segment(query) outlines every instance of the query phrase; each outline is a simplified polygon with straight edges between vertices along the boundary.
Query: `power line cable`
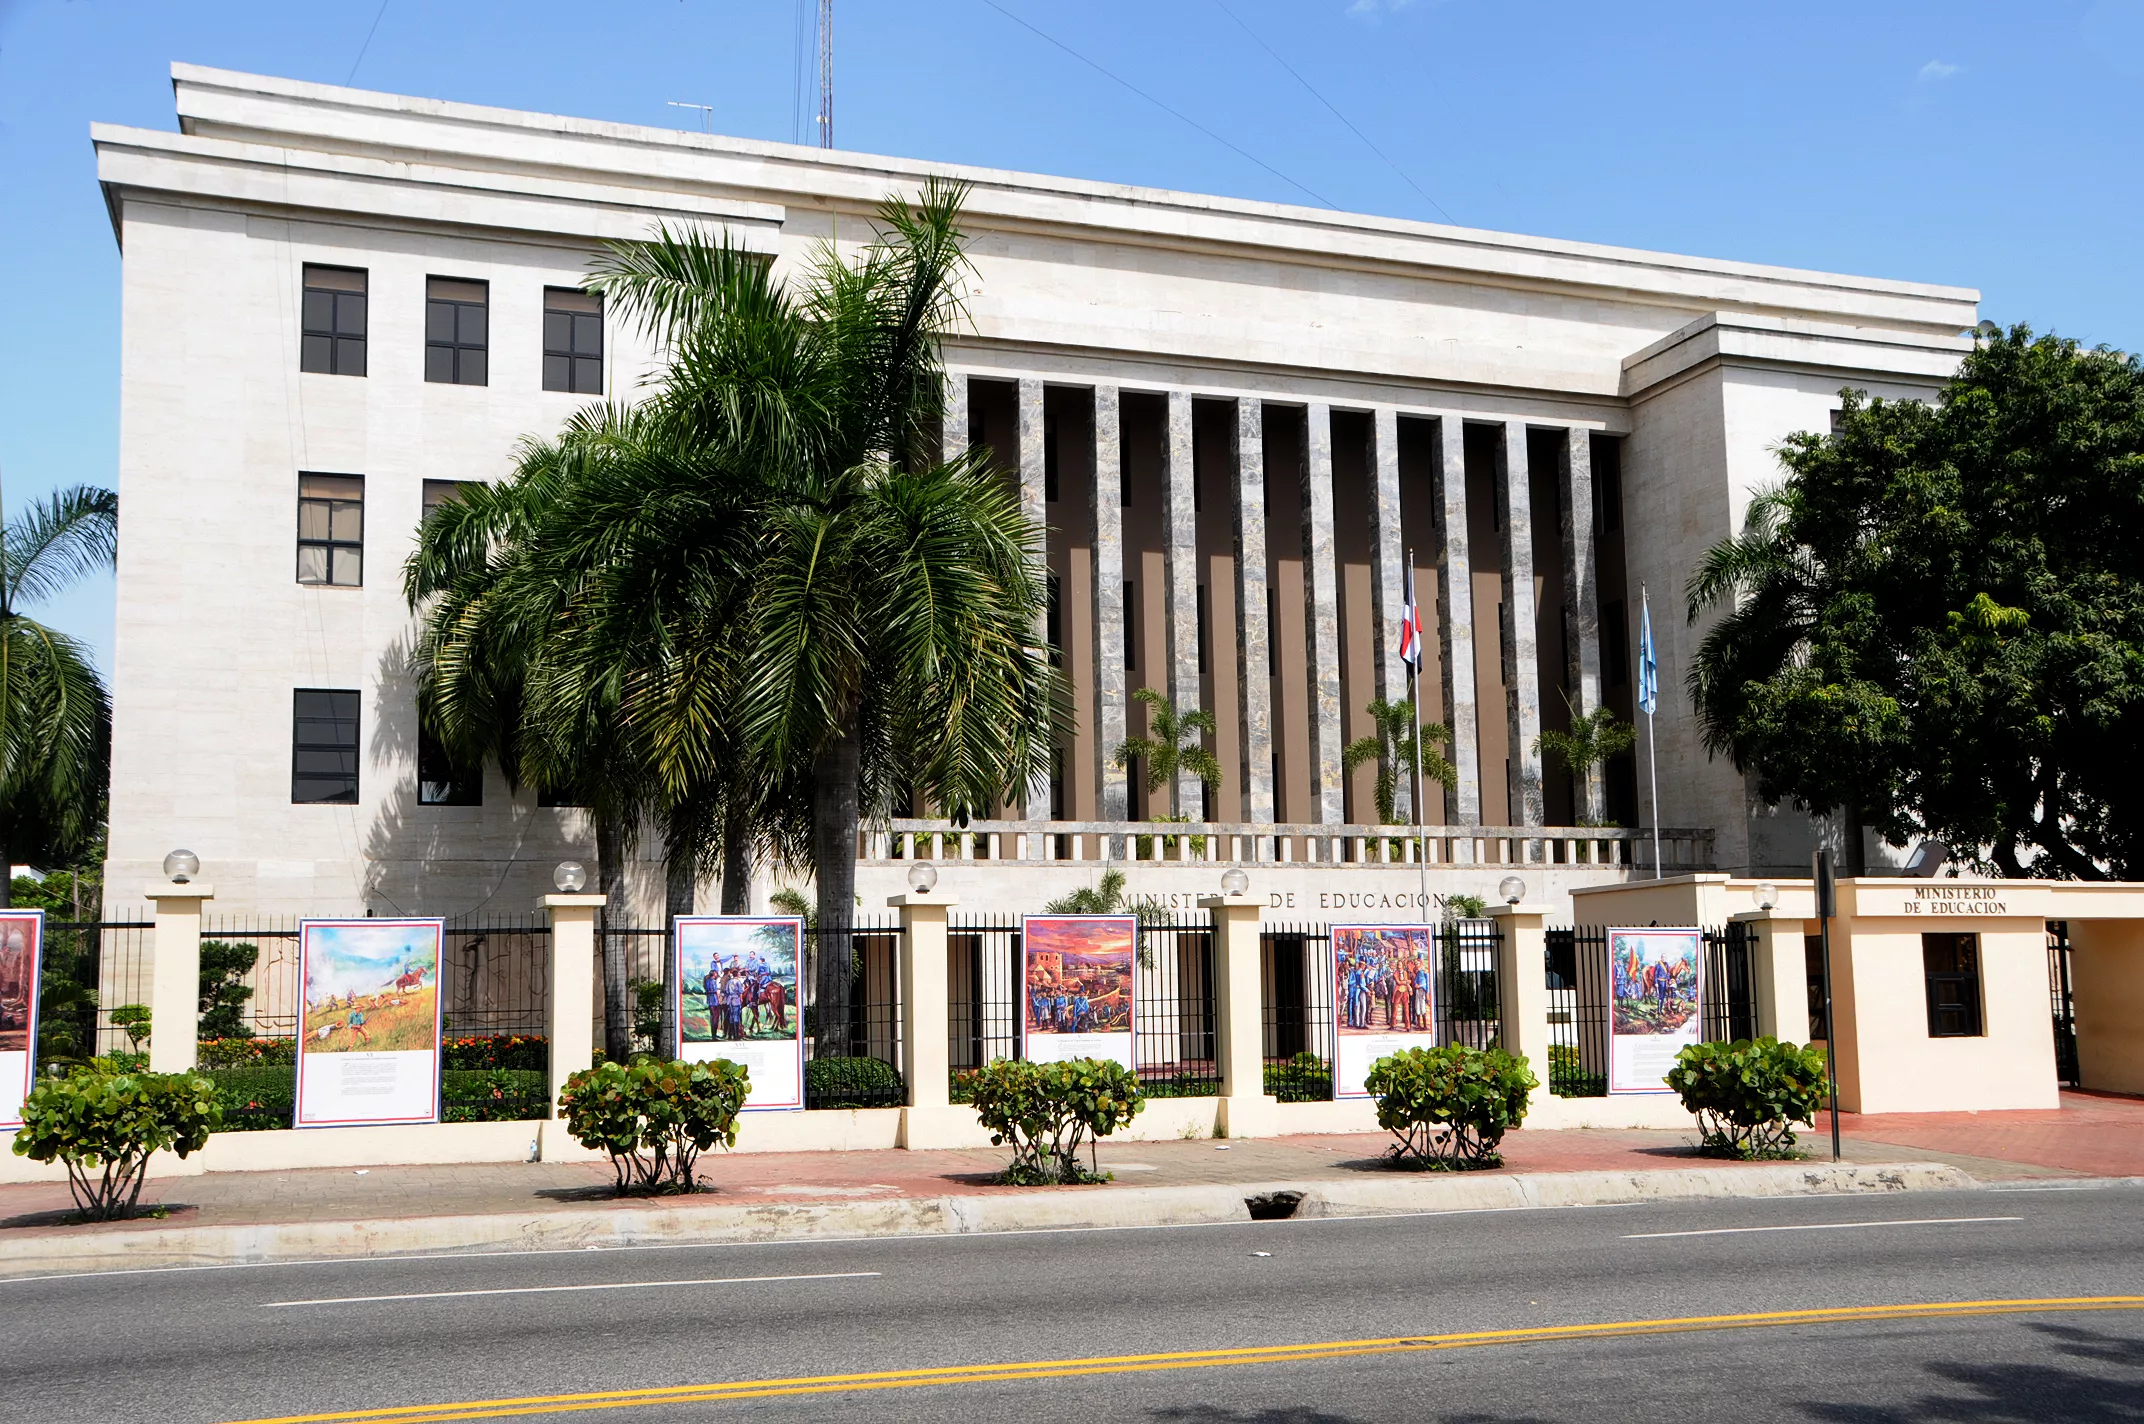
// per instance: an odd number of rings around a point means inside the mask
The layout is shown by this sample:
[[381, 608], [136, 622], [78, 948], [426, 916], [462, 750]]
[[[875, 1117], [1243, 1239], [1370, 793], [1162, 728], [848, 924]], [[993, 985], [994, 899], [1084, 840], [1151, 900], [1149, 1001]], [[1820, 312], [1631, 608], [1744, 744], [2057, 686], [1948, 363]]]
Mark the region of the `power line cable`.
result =
[[382, 0], [379, 9], [345, 81], [345, 88], [352, 83], [358, 70], [391, 0]]
[[1337, 206], [1312, 189], [1108, 69], [993, 0], [981, 0], [984, 4], [1126, 89], [1309, 196], [1323, 206], [1337, 210]]
[[1285, 70], [1389, 167], [1396, 173], [1426, 202], [1449, 222], [1457, 226], [1457, 220], [1420, 186], [1416, 181], [1270, 45], [1221, 0], [1214, 0], [1215, 5], [1263, 49]]

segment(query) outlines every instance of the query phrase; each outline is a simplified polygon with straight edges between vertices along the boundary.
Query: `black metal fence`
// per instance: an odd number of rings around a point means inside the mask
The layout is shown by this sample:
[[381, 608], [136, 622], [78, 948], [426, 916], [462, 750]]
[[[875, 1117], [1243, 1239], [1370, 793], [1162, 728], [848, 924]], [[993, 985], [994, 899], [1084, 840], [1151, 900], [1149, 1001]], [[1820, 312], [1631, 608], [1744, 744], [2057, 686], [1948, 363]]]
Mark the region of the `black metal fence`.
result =
[[2081, 1087], [2081, 1070], [2079, 1060], [2072, 975], [2072, 954], [2067, 921], [2048, 921], [2046, 927], [2051, 1007], [2058, 1083], [2071, 1087]]
[[76, 1059], [131, 1050], [136, 1040], [112, 1019], [114, 1009], [149, 1004], [154, 922], [139, 916], [77, 921], [47, 919], [44, 928], [44, 978], [39, 1009], [39, 1040], [32, 1050], [37, 1059]]
[[[1612, 989], [1606, 926], [1550, 927], [1547, 932], [1545, 973], [1549, 997], [1549, 1088], [1561, 1097], [1596, 1097], [1607, 1095]], [[1700, 1000], [1700, 1034], [1705, 1041], [1728, 1041], [1755, 1037], [1756, 1020], [1748, 925], [1735, 921], [1722, 928], [1704, 929], [1705, 977]]]

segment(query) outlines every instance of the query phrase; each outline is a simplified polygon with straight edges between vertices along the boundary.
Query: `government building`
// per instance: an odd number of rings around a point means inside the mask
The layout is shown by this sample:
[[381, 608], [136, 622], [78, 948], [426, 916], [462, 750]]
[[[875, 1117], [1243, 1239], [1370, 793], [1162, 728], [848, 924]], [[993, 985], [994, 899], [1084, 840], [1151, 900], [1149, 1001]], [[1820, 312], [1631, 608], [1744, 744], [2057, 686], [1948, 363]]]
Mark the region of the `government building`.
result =
[[[1664, 870], [1804, 875], [1820, 825], [1757, 801], [1741, 775], [1705, 750], [1682, 683], [1702, 631], [1684, 620], [1682, 587], [1704, 550], [1733, 531], [1790, 433], [1826, 430], [1843, 388], [1927, 400], [1970, 348], [1977, 292], [528, 113], [175, 65], [177, 132], [95, 126], [99, 176], [123, 259], [123, 381], [109, 882], [159, 880], [166, 851], [195, 850], [223, 912], [469, 915], [528, 910], [561, 860], [594, 858], [585, 813], [439, 764], [417, 724], [402, 569], [423, 513], [467, 482], [506, 478], [520, 438], [550, 433], [588, 401], [634, 399], [656, 364], [647, 337], [580, 286], [598, 244], [681, 223], [721, 232], [793, 273], [826, 241], [853, 251], [879, 202], [943, 173], [969, 182], [970, 326], [948, 345], [947, 450], [984, 445], [1048, 530], [1051, 626], [1071, 706], [1049, 783], [966, 827], [897, 815], [866, 827], [859, 886], [871, 911], [926, 857], [969, 909], [1016, 914], [1123, 867], [1132, 895], [1187, 906], [1237, 866], [1279, 919], [1409, 919], [1520, 877], [1529, 899], [1568, 906], [1571, 889], [1654, 875], [1654, 822]], [[1421, 836], [1378, 824], [1374, 764], [1347, 769], [1346, 747], [1376, 731], [1369, 704], [1409, 695], [1399, 644], [1410, 581], [1422, 612], [1425, 714], [1451, 728], [1449, 784], [1428, 786]], [[1145, 729], [1145, 687], [1213, 713], [1220, 783], [1175, 788], [1191, 831], [1164, 836], [1170, 800], [1114, 766], [1114, 747]], [[1655, 806], [1644, 745], [1581, 777], [1538, 752], [1537, 737], [1603, 705], [1633, 719], [1641, 592], [1649, 593], [1661, 672]], [[663, 877], [651, 842], [633, 871], [636, 910], [659, 922]], [[764, 868], [752, 903], [795, 877]]]

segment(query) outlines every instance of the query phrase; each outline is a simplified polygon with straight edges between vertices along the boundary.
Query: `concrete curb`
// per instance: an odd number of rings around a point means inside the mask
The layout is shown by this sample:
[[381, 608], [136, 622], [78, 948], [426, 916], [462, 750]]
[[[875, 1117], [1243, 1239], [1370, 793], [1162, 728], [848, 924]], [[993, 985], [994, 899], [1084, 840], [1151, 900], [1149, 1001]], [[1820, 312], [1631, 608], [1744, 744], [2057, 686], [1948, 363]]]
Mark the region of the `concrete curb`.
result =
[[1141, 1188], [1115, 1188], [811, 1203], [717, 1203], [435, 1217], [67, 1232], [4, 1241], [0, 1279], [92, 1272], [378, 1258], [446, 1253], [592, 1249], [1239, 1223], [1251, 1221], [1248, 1198], [1297, 1196], [1296, 1218], [1338, 1218], [1742, 1197], [1873, 1194], [1977, 1188], [1980, 1184], [1955, 1167], [1930, 1163], [1794, 1164], [1607, 1172], [1471, 1175], [1366, 1176], [1359, 1179]]

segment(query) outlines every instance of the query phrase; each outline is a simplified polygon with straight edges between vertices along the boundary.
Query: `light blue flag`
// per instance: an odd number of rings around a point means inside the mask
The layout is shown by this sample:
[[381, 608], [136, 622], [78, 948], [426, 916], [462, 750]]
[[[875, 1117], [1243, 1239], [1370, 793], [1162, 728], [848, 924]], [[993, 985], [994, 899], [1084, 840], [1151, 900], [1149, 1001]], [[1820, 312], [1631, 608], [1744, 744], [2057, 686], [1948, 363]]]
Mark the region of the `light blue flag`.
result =
[[1649, 613], [1649, 599], [1641, 585], [1641, 621], [1637, 697], [1639, 709], [1650, 717], [1656, 712], [1658, 695], [1658, 669]]

